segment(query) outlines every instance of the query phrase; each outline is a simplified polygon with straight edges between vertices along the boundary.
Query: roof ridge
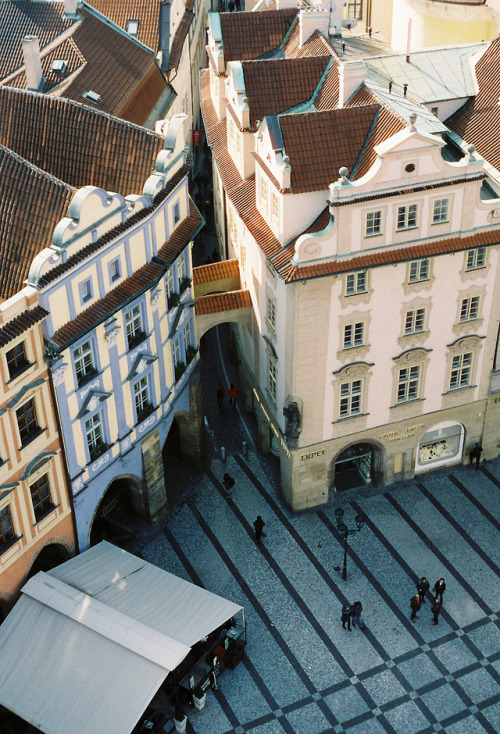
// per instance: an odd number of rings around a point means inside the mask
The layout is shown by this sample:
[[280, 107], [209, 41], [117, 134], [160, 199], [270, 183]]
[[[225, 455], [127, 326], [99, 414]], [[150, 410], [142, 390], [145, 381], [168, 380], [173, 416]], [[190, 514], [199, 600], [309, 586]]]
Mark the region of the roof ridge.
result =
[[[77, 188], [73, 187], [61, 179], [56, 177], [32, 163], [28, 160], [0, 142], [0, 150], [4, 151], [8, 155], [35, 173], [58, 186], [73, 194], [77, 191]], [[44, 0], [37, 0], [42, 1]]]

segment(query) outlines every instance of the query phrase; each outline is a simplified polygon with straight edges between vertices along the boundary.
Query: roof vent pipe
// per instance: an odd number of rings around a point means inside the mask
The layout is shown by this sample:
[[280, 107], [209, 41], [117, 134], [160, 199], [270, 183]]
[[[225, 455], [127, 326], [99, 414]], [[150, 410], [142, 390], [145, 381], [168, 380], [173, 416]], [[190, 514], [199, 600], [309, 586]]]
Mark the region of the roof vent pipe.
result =
[[22, 48], [24, 60], [27, 85], [28, 90], [38, 91], [42, 88], [43, 76], [41, 62], [39, 42], [37, 37], [33, 36], [27, 36], [22, 39]]
[[77, 10], [78, 0], [64, 0], [64, 18], [77, 18]]
[[404, 83], [406, 84], [403, 84], [403, 92], [405, 98], [407, 96], [408, 84], [408, 83]]
[[408, 21], [407, 45], [406, 58], [406, 62], [409, 63], [410, 61], [411, 39], [412, 20], [411, 17]]

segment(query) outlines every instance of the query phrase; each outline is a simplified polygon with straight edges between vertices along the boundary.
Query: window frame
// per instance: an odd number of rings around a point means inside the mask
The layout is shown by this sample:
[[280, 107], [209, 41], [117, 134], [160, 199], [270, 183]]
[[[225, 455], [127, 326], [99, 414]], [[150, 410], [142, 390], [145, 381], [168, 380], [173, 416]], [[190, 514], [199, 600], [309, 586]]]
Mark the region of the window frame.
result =
[[405, 317], [404, 336], [421, 333], [425, 330], [425, 321], [426, 311], [425, 307], [418, 307], [413, 309], [406, 311]]
[[396, 231], [402, 231], [418, 227], [418, 204], [414, 203], [398, 206], [397, 210], [396, 227]]
[[480, 296], [476, 295], [477, 296], [470, 296], [462, 299], [460, 307], [459, 320], [460, 323], [465, 323], [469, 321], [476, 320], [479, 316]]
[[[382, 234], [382, 210], [374, 210], [366, 213], [365, 222], [365, 237], [370, 237]], [[369, 222], [369, 218], [373, 218], [372, 217], [377, 219]]]
[[272, 354], [268, 354], [267, 377], [268, 392], [270, 397], [274, 404], [277, 404], [278, 373], [278, 364], [276, 360]]
[[361, 321], [359, 322], [351, 322], [344, 325], [343, 345], [343, 349], [350, 349], [365, 345], [364, 344], [364, 339], [365, 323]]
[[[430, 258], [421, 258], [423, 259], [414, 260], [409, 263], [408, 278], [408, 283], [410, 284], [427, 281], [430, 279]], [[425, 274], [421, 274], [423, 270], [425, 270]]]
[[[23, 447], [30, 443], [41, 431], [38, 420], [35, 398], [31, 398], [20, 406], [20, 407], [16, 409], [16, 420], [21, 443], [21, 447]], [[33, 417], [31, 420], [26, 416], [31, 413]], [[22, 427], [20, 421], [24, 421], [24, 427]]]
[[117, 257], [108, 263], [108, 274], [110, 282], [113, 283], [122, 277], [120, 257]]
[[[72, 353], [73, 363], [77, 385], [80, 387], [97, 374], [97, 370], [95, 362], [94, 351], [94, 347], [92, 339], [88, 339], [75, 348]], [[80, 377], [78, 364], [80, 361], [84, 363], [85, 358], [90, 351], [90, 368], [85, 371], [82, 370]], [[89, 344], [89, 350], [84, 353], [83, 350]], [[82, 349], [82, 353], [77, 355]]]
[[467, 251], [466, 255], [465, 270], [470, 271], [480, 269], [486, 267], [486, 247], [479, 247], [477, 248], [473, 248]]
[[[132, 350], [134, 348], [146, 338], [144, 323], [143, 309], [140, 303], [138, 303], [126, 311], [124, 315], [126, 339], [127, 339], [128, 351]], [[129, 318], [129, 314], [136, 314]], [[135, 323], [140, 323], [138, 328]], [[133, 324], [133, 328], [129, 329]]]
[[[126, 32], [133, 38], [137, 38], [138, 36], [139, 24], [139, 19], [127, 19], [126, 28]], [[134, 26], [132, 25], [136, 23], [135, 32], [130, 31], [130, 26]]]
[[[9, 503], [0, 509], [0, 554], [7, 550], [18, 538], [16, 533], [12, 516], [11, 505]], [[6, 531], [4, 523], [6, 518], [7, 518], [10, 530], [10, 534]]]
[[179, 199], [173, 204], [172, 209], [172, 218], [174, 227], [180, 222], [181, 218], [180, 204], [180, 200]]
[[[25, 341], [23, 340], [17, 344], [5, 353], [8, 376], [9, 374], [9, 381], [14, 379], [25, 371], [31, 364], [28, 360]], [[22, 351], [22, 359], [19, 358], [18, 353], [17, 353], [20, 347]], [[8, 357], [14, 352], [12, 361]], [[10, 368], [14, 365], [13, 369]]]
[[[452, 355], [450, 370], [449, 391], [453, 391], [471, 386], [473, 365], [474, 363], [474, 351], [467, 351]], [[462, 379], [465, 372], [466, 374], [466, 380]], [[464, 361], [468, 358], [467, 362]]]
[[[104, 423], [102, 411], [97, 411], [87, 418], [85, 419], [84, 424], [87, 452], [88, 451], [91, 462], [98, 458], [107, 448], [105, 440]], [[90, 439], [91, 434], [92, 434], [92, 438]]]
[[432, 224], [439, 224], [449, 222], [449, 198], [441, 198], [433, 200], [433, 213]]
[[[49, 475], [46, 473], [37, 478], [33, 483], [29, 485], [30, 497], [35, 518], [35, 524], [39, 523], [42, 519], [52, 512], [55, 507], [51, 494]], [[34, 501], [38, 495], [38, 501]], [[44, 479], [46, 483], [42, 483]]]
[[[349, 296], [367, 293], [368, 289], [368, 283], [367, 272], [365, 269], [346, 274], [345, 285], [345, 295]], [[362, 281], [362, 285], [360, 287], [360, 281]], [[350, 284], [352, 281], [352, 287]]]
[[339, 419], [344, 419], [357, 417], [362, 414], [363, 384], [363, 379], [356, 378], [351, 380], [345, 380], [340, 383], [339, 392]]
[[79, 283], [80, 302], [82, 306], [92, 300], [93, 296], [93, 289], [92, 278], [90, 277]]
[[422, 370], [420, 363], [399, 368], [398, 372], [396, 396], [396, 404], [400, 405], [404, 403], [408, 403], [419, 399]]
[[277, 312], [276, 305], [276, 300], [272, 294], [267, 294], [266, 303], [266, 320], [271, 329], [274, 331], [276, 330], [276, 316]]

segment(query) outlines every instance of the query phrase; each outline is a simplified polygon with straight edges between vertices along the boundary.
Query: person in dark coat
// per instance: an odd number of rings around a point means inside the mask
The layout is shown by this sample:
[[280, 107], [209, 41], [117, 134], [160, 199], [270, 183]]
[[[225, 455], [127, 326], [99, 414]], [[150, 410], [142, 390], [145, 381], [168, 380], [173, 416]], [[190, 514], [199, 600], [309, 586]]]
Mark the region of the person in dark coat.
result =
[[439, 596], [436, 596], [434, 600], [433, 604], [431, 608], [431, 611], [433, 615], [433, 623], [434, 625], [438, 625], [438, 618], [441, 611], [442, 603], [442, 601]]
[[263, 535], [263, 529], [265, 525], [264, 521], [260, 515], [259, 514], [253, 524], [254, 525], [256, 540], [257, 544], [258, 542], [259, 544]]
[[219, 382], [216, 387], [215, 389], [215, 393], [216, 395], [219, 408], [222, 409], [223, 407], [224, 400], [225, 390], [221, 383]]
[[236, 401], [238, 394], [238, 389], [231, 383], [228, 391], [229, 401], [230, 405], [235, 409], [236, 409]]
[[352, 632], [350, 623], [351, 617], [351, 606], [348, 602], [342, 607], [341, 619], [343, 628], [346, 629], [346, 621], [347, 623], [347, 629]]
[[363, 609], [362, 605], [360, 601], [356, 601], [353, 605], [351, 609], [352, 622], [353, 626], [358, 626], [362, 631], [365, 627], [364, 623], [361, 616], [361, 614]]
[[226, 497], [229, 498], [231, 497], [231, 491], [234, 486], [235, 482], [234, 478], [229, 474], [226, 472], [223, 477], [223, 485], [225, 489], [226, 493]]
[[418, 593], [411, 597], [410, 603], [411, 609], [411, 616], [410, 618], [413, 622], [417, 617], [417, 613], [420, 609], [421, 605], [421, 598]]
[[446, 589], [446, 585], [444, 579], [445, 578], [440, 578], [435, 584], [433, 588], [435, 595], [440, 597], [442, 603], [443, 599], [443, 595]]
[[417, 592], [421, 599], [421, 603], [425, 605], [425, 596], [429, 590], [430, 585], [426, 577], [422, 577], [417, 584]]
[[470, 466], [472, 467], [474, 460], [475, 462], [476, 472], [479, 468], [480, 460], [483, 449], [480, 443], [476, 441], [475, 445], [470, 452]]

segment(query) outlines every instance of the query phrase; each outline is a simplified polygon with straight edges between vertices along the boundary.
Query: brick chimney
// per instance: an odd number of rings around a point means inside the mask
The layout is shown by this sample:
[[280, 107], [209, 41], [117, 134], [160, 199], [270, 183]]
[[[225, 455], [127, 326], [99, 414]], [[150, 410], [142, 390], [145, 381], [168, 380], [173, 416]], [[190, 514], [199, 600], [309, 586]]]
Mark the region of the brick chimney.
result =
[[64, 0], [64, 18], [74, 18], [78, 17], [77, 14], [77, 5], [79, 0]]
[[339, 78], [339, 100], [338, 107], [344, 107], [350, 98], [364, 81], [366, 76], [367, 68], [363, 58], [340, 63]]
[[27, 36], [22, 39], [22, 48], [26, 72], [27, 90], [40, 91], [43, 80], [39, 43], [38, 38], [33, 36]]
[[318, 30], [328, 39], [328, 29], [329, 31], [330, 14], [329, 9], [309, 9], [305, 10], [300, 10], [299, 16], [300, 30], [300, 38], [299, 42], [300, 48], [304, 45], [314, 32]]

